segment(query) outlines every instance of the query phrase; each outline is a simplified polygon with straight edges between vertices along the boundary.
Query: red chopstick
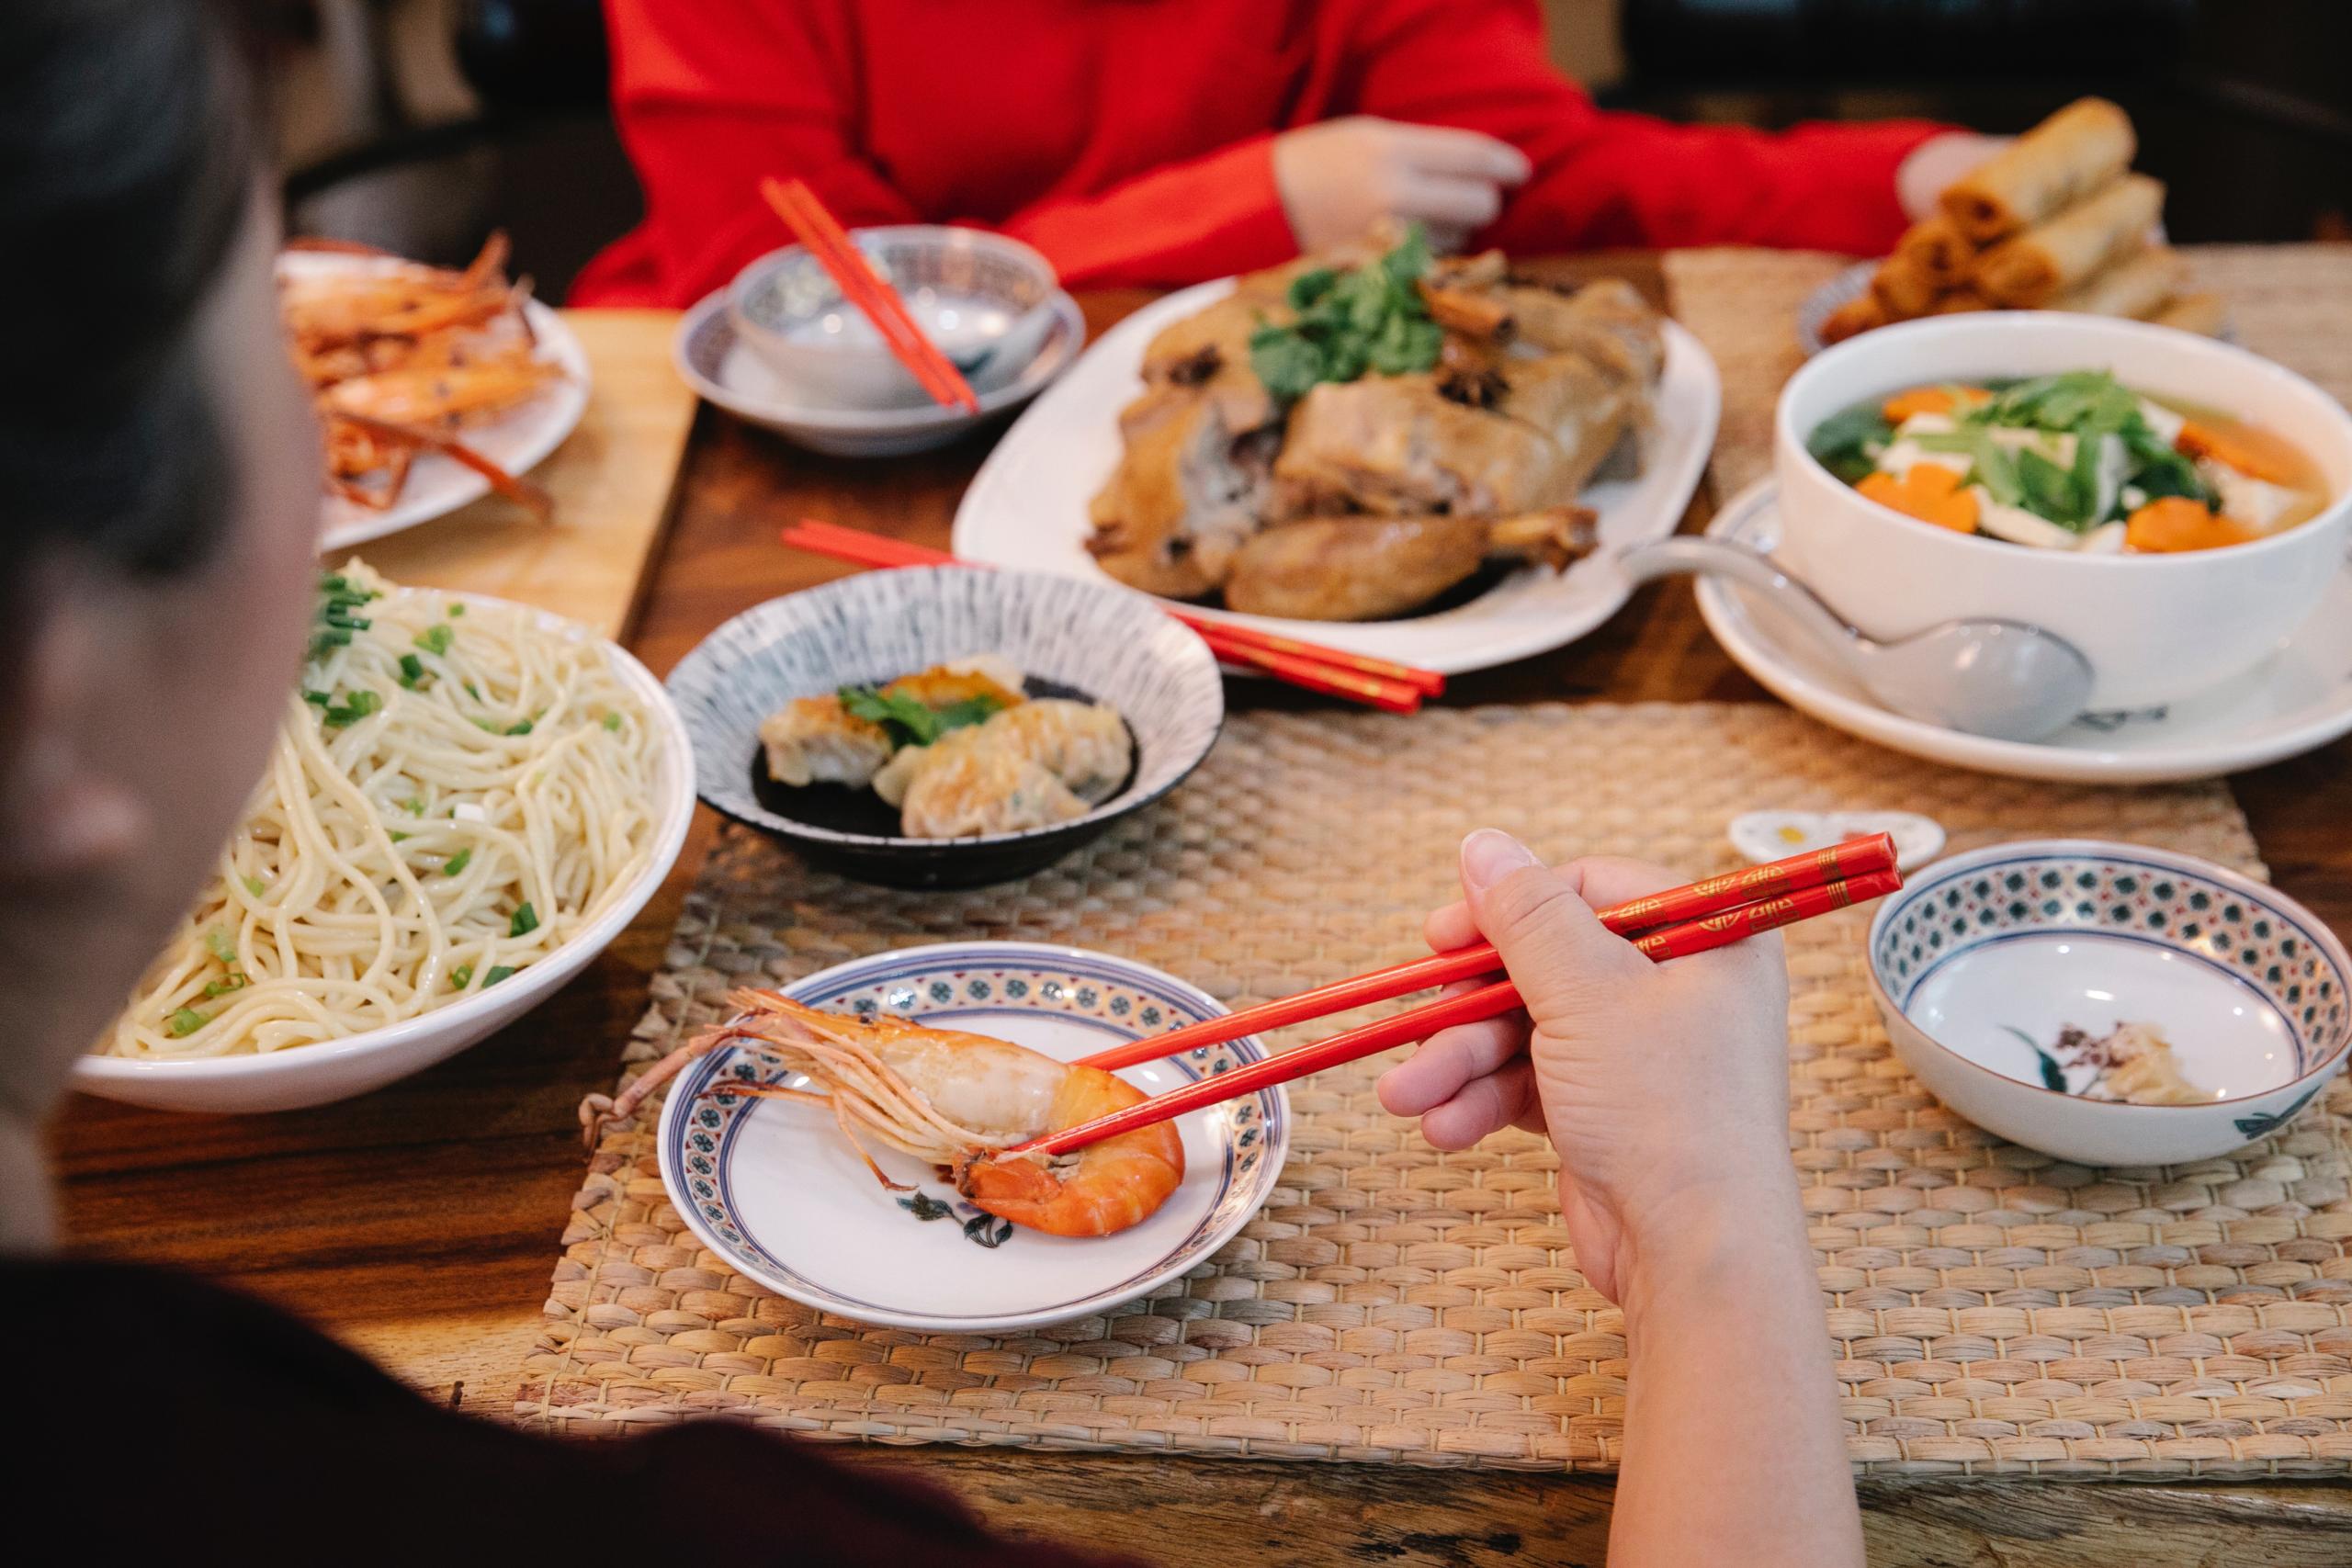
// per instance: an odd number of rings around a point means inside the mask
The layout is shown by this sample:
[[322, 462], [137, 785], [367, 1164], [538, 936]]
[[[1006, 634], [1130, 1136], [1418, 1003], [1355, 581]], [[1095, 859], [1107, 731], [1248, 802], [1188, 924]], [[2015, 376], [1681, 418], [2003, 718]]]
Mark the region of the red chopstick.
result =
[[[1436, 1001], [1220, 1075], [1200, 1079], [1119, 1111], [1014, 1145], [1001, 1154], [1037, 1153], [1057, 1156], [1200, 1108], [1247, 1095], [1429, 1036], [1445, 1028], [1501, 1015], [1521, 1005], [1519, 990], [1507, 979]], [[1656, 961], [1702, 952], [1892, 892], [1903, 886], [1900, 871], [1891, 868], [1806, 889], [1697, 920], [1662, 927], [1634, 943]]]
[[[1080, 1059], [1077, 1064], [1110, 1071], [1434, 987], [1499, 972], [1502, 967], [1493, 944], [1480, 943], [1392, 966], [1131, 1042]], [[1882, 832], [1720, 875], [1596, 911], [1603, 926], [1628, 938], [1659, 925], [1703, 920], [1754, 907], [1757, 901], [1893, 869], [1897, 862], [1892, 836]]]
[[[1316, 644], [1204, 616], [1164, 604], [1162, 610], [1203, 637], [1225, 662], [1250, 665], [1293, 683], [1402, 713], [1416, 712], [1423, 696], [1442, 694], [1445, 677], [1434, 671]], [[973, 564], [932, 547], [811, 519], [784, 528], [781, 536], [786, 545], [866, 566], [889, 568], [944, 564]]]
[[770, 177], [760, 182], [762, 197], [828, 271], [847, 299], [867, 316], [895, 355], [936, 401], [976, 414], [981, 411], [976, 394], [958, 370], [915, 323], [888, 279], [853, 244], [845, 231], [804, 181], [797, 178], [783, 183]]

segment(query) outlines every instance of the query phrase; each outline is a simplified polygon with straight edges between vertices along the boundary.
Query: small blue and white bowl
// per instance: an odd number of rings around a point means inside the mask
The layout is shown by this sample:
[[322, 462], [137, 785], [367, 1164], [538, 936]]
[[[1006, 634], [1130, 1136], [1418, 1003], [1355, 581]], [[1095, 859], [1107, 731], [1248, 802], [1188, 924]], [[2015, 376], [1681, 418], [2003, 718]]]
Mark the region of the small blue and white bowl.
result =
[[[1044, 868], [1173, 790], [1206, 756], [1221, 730], [1225, 709], [1221, 674], [1204, 642], [1144, 597], [1113, 586], [1057, 576], [944, 566], [865, 572], [757, 605], [721, 626], [676, 665], [666, 683], [693, 740], [698, 795], [715, 808], [786, 837], [810, 862], [865, 880], [903, 887], [964, 887], [1010, 880]], [[1045, 829], [932, 840], [901, 836], [878, 797], [830, 785], [780, 793], [768, 783], [758, 726], [795, 698], [829, 694], [846, 684], [877, 684], [945, 661], [1001, 652], [1027, 674], [1033, 694], [1105, 702], [1123, 716], [1135, 746], [1135, 769], [1122, 789], [1082, 817]]]
[[[936, 225], [902, 225], [854, 231], [851, 241], [888, 277], [915, 324], [981, 393], [1010, 382], [1037, 355], [1054, 324], [1057, 281], [1050, 263], [1027, 245], [984, 231]], [[795, 244], [762, 256], [741, 269], [728, 294], [735, 331], [801, 402], [846, 410], [927, 408], [932, 400], [861, 309], [846, 301], [831, 276], [807, 248]]]
[[[691, 1063], [669, 1090], [658, 1130], [658, 1166], [670, 1199], [691, 1229], [728, 1267], [786, 1298], [863, 1323], [940, 1333], [1003, 1333], [1104, 1313], [1208, 1260], [1271, 1198], [1286, 1156], [1291, 1111], [1280, 1086], [1179, 1117], [1186, 1175], [1162, 1207], [1136, 1225], [1103, 1237], [1062, 1238], [1009, 1226], [969, 1206], [926, 1165], [886, 1148], [872, 1150], [884, 1171], [914, 1191], [885, 1190], [820, 1107], [724, 1093], [728, 1082], [779, 1075], [730, 1045]], [[1143, 964], [1081, 949], [1026, 943], [967, 942], [915, 947], [849, 962], [784, 988], [791, 998], [831, 1011], [898, 1014], [936, 1027], [991, 1035], [1066, 1061], [1227, 1012], [1197, 988]], [[1253, 1036], [1120, 1070], [1119, 1076], [1154, 1095], [1263, 1058], [1264, 1046]]]
[[[2178, 1164], [2222, 1155], [2275, 1132], [2318, 1095], [2352, 1047], [2352, 956], [2311, 912], [2270, 887], [2194, 856], [2111, 841], [2059, 840], [2006, 843], [1939, 862], [1882, 903], [1870, 930], [1869, 958], [1874, 996], [1898, 1053], [1917, 1077], [1952, 1110], [2005, 1138], [2078, 1163], [2134, 1167]], [[2185, 1078], [2222, 1097], [2208, 1104], [2143, 1105], [2084, 1098], [2091, 1074], [2046, 1050], [2069, 1025], [2098, 1036], [2129, 1021], [2159, 1027]]]

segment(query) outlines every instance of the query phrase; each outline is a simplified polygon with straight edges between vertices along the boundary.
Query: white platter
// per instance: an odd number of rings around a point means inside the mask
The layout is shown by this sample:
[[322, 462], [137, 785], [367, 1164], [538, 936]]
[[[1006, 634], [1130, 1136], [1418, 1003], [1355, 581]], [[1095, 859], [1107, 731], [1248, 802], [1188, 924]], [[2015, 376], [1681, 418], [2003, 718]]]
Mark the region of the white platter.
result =
[[[1145, 346], [1160, 329], [1231, 292], [1228, 278], [1179, 292], [1137, 311], [1103, 336], [1006, 433], [967, 491], [953, 529], [956, 555], [988, 564], [1112, 581], [1087, 553], [1088, 502], [1120, 457], [1117, 412], [1141, 389], [1139, 369]], [[1501, 664], [1563, 646], [1597, 627], [1621, 606], [1629, 590], [1621, 574], [1597, 570], [1587, 560], [1560, 574], [1532, 566], [1515, 571], [1476, 600], [1435, 614], [1400, 620], [1362, 623], [1313, 622], [1200, 611], [1203, 615], [1451, 674]], [[1671, 534], [1690, 503], [1714, 438], [1722, 398], [1715, 366], [1695, 336], [1668, 321], [1663, 378], [1640, 479], [1595, 485], [1580, 500], [1600, 511], [1600, 555]]]
[[[1290, 1117], [1286, 1091], [1278, 1088], [1178, 1118], [1187, 1172], [1163, 1207], [1137, 1224], [1105, 1237], [1065, 1238], [1004, 1226], [963, 1202], [926, 1165], [888, 1150], [874, 1151], [884, 1171], [954, 1211], [928, 1223], [874, 1179], [827, 1113], [805, 1104], [706, 1091], [763, 1068], [729, 1045], [692, 1063], [671, 1087], [660, 1119], [658, 1163], [665, 1189], [687, 1224], [727, 1265], [781, 1295], [858, 1322], [943, 1333], [1007, 1332], [1106, 1312], [1207, 1260], [1270, 1197], [1283, 1165]], [[904, 949], [847, 963], [784, 988], [786, 995], [822, 1010], [882, 1011], [1005, 1039], [1066, 1061], [1227, 1010], [1203, 992], [1145, 964], [1081, 949], [1027, 943], [956, 942]], [[1122, 1070], [1119, 1076], [1154, 1094], [1264, 1056], [1251, 1037]], [[967, 1225], [1004, 1238], [993, 1247], [971, 1239]]]
[[[1722, 578], [1702, 577], [1697, 585], [1698, 604], [1710, 631], [1736, 662], [1789, 705], [1835, 728], [1915, 756], [1991, 773], [2063, 782], [2138, 784], [2205, 778], [2257, 767], [2315, 749], [2352, 730], [2352, 570], [2337, 570], [2319, 609], [2276, 652], [2250, 672], [2186, 702], [2142, 711], [2086, 716], [2045, 742], [1990, 740], [1902, 717], [1878, 705], [1771, 608]], [[1770, 552], [1781, 538], [1776, 484], [1768, 478], [1729, 501], [1710, 525], [1707, 534]]]
[[[523, 307], [541, 357], [562, 366], [566, 378], [499, 419], [467, 427], [461, 434], [468, 446], [514, 475], [523, 474], [550, 455], [576, 428], [587, 407], [592, 372], [584, 349], [557, 310], [531, 299]], [[487, 479], [438, 452], [418, 453], [396, 503], [379, 512], [331, 495], [322, 498], [321, 552], [341, 552], [444, 515], [490, 493]], [[414, 264], [390, 258], [317, 252], [296, 252], [280, 255], [277, 265], [283, 276], [319, 276], [339, 273], [396, 271]]]

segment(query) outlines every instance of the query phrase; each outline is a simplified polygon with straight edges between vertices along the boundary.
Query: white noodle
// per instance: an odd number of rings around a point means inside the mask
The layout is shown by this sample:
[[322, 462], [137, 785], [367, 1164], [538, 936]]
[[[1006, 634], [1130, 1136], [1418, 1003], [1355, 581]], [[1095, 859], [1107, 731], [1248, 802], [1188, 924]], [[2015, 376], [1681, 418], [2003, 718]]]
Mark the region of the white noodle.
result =
[[[302, 687], [347, 710], [354, 693], [374, 693], [381, 706], [356, 718], [292, 694], [270, 768], [214, 877], [99, 1049], [116, 1055], [170, 1060], [273, 1051], [343, 1037], [412, 1018], [487, 987], [496, 969], [520, 969], [550, 953], [643, 870], [653, 838], [655, 739], [645, 711], [594, 639], [543, 626], [530, 612], [471, 604], [453, 618], [448, 596], [392, 587], [355, 562], [344, 578], [383, 594], [353, 612], [371, 624], [307, 667]], [[537, 926], [517, 933], [516, 914], [527, 903]], [[404, 687], [404, 656], [424, 673]]]

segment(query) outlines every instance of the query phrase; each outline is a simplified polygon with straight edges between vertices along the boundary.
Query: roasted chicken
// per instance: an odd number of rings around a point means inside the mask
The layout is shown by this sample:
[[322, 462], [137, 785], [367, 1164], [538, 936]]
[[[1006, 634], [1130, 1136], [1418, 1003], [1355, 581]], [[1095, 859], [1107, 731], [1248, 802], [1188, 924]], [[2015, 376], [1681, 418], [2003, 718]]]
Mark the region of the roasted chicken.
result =
[[1519, 517], [1493, 519], [1459, 515], [1405, 517], [1348, 516], [1316, 518], [1272, 526], [1254, 536], [1237, 554], [1224, 586], [1227, 606], [1244, 613], [1314, 620], [1378, 620], [1402, 615], [1473, 577], [1489, 558], [1536, 562], [1558, 570], [1592, 549], [1594, 515], [1589, 509], [1564, 507]]

